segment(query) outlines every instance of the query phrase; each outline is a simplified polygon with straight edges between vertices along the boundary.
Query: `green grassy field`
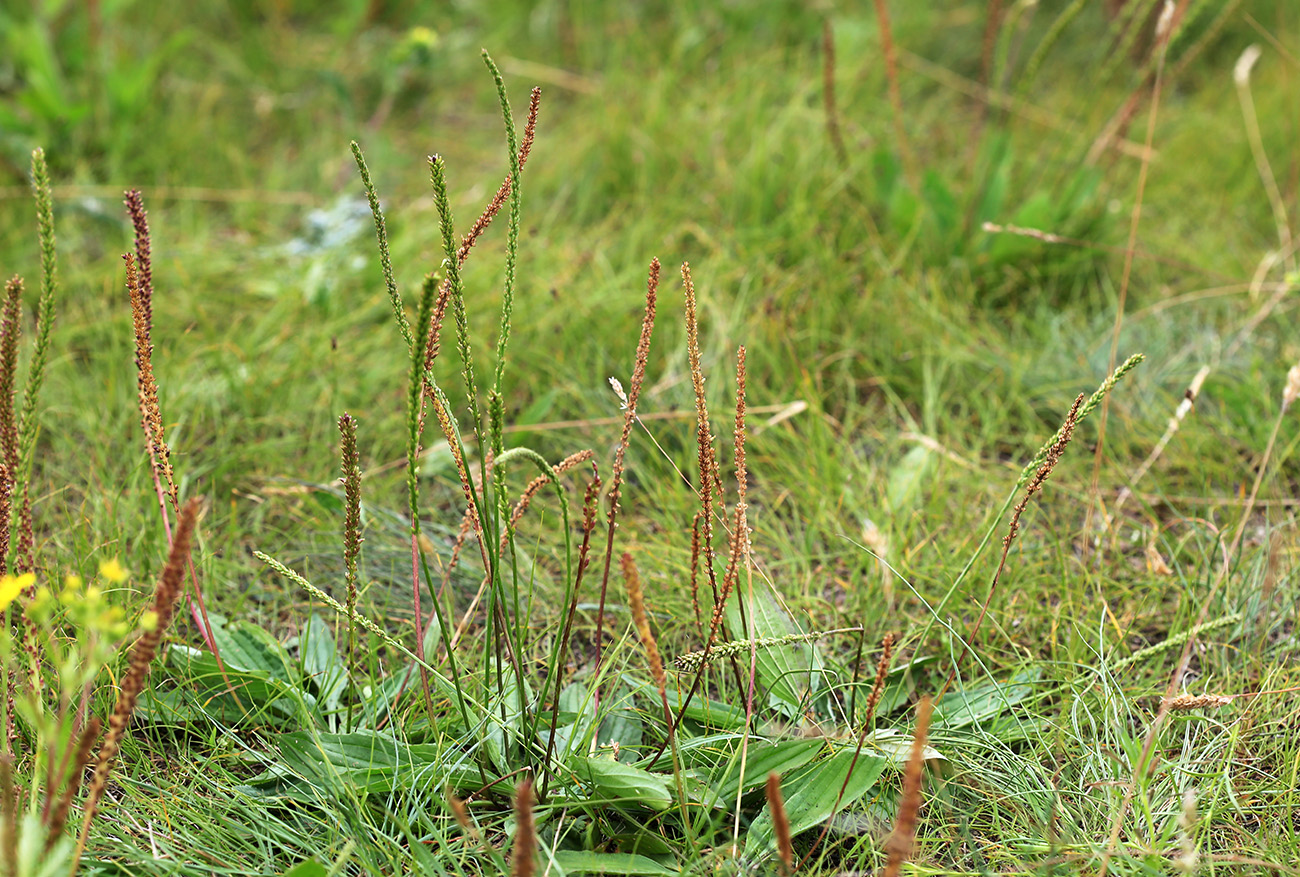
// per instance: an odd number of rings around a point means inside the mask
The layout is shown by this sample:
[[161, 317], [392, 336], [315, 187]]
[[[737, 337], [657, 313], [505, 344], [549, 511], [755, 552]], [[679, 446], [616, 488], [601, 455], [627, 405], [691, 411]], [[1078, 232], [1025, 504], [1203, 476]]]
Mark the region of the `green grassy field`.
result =
[[[42, 146], [52, 178], [60, 273], [30, 476], [37, 583], [102, 582], [131, 627], [149, 607], [169, 551], [139, 414], [131, 306], [122, 258], [134, 238], [122, 191], [138, 187], [150, 212], [153, 364], [180, 499], [202, 501], [192, 555], [220, 664], [184, 600], [88, 835], [83, 873], [367, 874], [782, 873], [786, 810], [800, 873], [1266, 874], [1300, 872], [1300, 699], [1295, 561], [1299, 437], [1285, 387], [1299, 358], [1296, 263], [1298, 19], [1283, 0], [1179, 3], [1162, 55], [1153, 3], [45, 3], [40, 12], [0, 12], [0, 270], [27, 280], [17, 387], [31, 370], [41, 252], [28, 163]], [[505, 539], [506, 519], [538, 466], [517, 451], [476, 492], [483, 539], [472, 536], [450, 566], [466, 505], [457, 466], [394, 315], [350, 141], [363, 149], [386, 222], [403, 319], [420, 338], [422, 278], [448, 276], [440, 207], [454, 215], [456, 242], [510, 171], [497, 90], [479, 55], [486, 46], [502, 74], [520, 136], [531, 87], [543, 89], [513, 247], [508, 203], [465, 262], [462, 280], [483, 442], [531, 449], [551, 464], [591, 448], [608, 492], [625, 417], [610, 377], [631, 389], [649, 265], [662, 262], [654, 331], [630, 435], [601, 623], [608, 501], [594, 513], [589, 570], [577, 573], [591, 463], [559, 478]], [[49, 654], [34, 670], [13, 637], [0, 637], [19, 695], [0, 782], [17, 796], [0, 817], [0, 858], [15, 874], [67, 873], [85, 792], [74, 795], [67, 837], [36, 853], [65, 775], [76, 774], [77, 702], [107, 722], [133, 638], [70, 598], [58, 609], [9, 610], [12, 629], [42, 617]], [[671, 666], [661, 692], [629, 590], [642, 587], [649, 629], [666, 661], [705, 647], [714, 602], [691, 523], [701, 507], [694, 387], [680, 266], [689, 261], [698, 302], [700, 366], [720, 460], [714, 530], [718, 585], [735, 582], [700, 690]], [[345, 518], [350, 506], [340, 480], [339, 415], [355, 417], [361, 477], [359, 611], [385, 634], [357, 630], [259, 551], [346, 601]], [[455, 282], [429, 377], [463, 432], [463, 455], [475, 478], [484, 460], [462, 375]], [[998, 575], [1012, 508], [1078, 394], [1089, 394], [1134, 353], [1146, 358], [1081, 422], [1049, 478], [1021, 515]], [[732, 449], [737, 346], [747, 360], [746, 480]], [[418, 479], [408, 479], [410, 399], [428, 398]], [[426, 616], [435, 594], [443, 623], [428, 631], [413, 610], [412, 544], [418, 545]], [[507, 263], [515, 262], [509, 353], [495, 382]], [[752, 539], [727, 572], [740, 486]], [[907, 766], [914, 737], [929, 741], [919, 804]], [[438, 154], [449, 198], [439, 205], [427, 156]], [[56, 656], [84, 654], [82, 686]], [[489, 387], [496, 384], [502, 428], [488, 427]], [[780, 775], [784, 806], [766, 798], [769, 771]], [[1168, 433], [1192, 382], [1196, 405]], [[1238, 61], [1252, 44], [1263, 50], [1252, 70]]]

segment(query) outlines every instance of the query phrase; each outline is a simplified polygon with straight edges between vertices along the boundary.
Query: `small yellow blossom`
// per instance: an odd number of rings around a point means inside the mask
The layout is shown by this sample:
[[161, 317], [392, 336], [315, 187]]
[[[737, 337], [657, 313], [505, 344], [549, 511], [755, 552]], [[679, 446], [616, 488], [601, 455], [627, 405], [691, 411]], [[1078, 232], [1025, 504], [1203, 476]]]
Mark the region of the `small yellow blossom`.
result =
[[148, 610], [140, 617], [140, 629], [146, 632], [150, 632], [157, 629], [159, 622], [159, 616], [157, 612], [153, 610]]
[[35, 574], [30, 572], [19, 576], [5, 575], [0, 578], [0, 611], [6, 610], [22, 592], [33, 585], [36, 579]]
[[99, 572], [100, 576], [113, 584], [122, 584], [128, 577], [128, 572], [117, 558], [112, 558], [102, 562], [99, 567]]

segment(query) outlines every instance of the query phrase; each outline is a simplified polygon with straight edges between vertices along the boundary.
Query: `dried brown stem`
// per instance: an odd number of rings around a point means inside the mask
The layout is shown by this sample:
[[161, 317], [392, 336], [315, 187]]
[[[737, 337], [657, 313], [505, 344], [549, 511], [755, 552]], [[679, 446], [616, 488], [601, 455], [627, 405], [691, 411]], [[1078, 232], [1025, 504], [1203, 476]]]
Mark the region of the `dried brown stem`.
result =
[[626, 453], [637, 414], [637, 406], [646, 370], [655, 317], [660, 270], [659, 260], [655, 257], [650, 264], [647, 282], [646, 303], [627, 400], [622, 433], [615, 453], [608, 502], [609, 508], [605, 558], [596, 621], [595, 643], [597, 652], [595, 674], [598, 679], [603, 653], [603, 630], [604, 614], [625, 462]]
[[835, 90], [835, 78], [836, 64], [834, 34], [832, 22], [828, 18], [823, 21], [822, 45], [823, 51], [823, 95], [827, 134], [842, 170], [847, 168], [850, 162], [840, 127]]

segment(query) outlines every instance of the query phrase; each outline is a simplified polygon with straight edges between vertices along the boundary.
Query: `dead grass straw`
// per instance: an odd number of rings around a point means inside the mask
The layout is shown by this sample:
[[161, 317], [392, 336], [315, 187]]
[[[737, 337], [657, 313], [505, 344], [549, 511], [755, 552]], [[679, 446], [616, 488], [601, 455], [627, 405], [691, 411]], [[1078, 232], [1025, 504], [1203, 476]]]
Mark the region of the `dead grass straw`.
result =
[[[1140, 164], [1119, 290], [1108, 361], [1108, 370], [1114, 372], [1117, 364], [1120, 336], [1124, 321], [1128, 291], [1130, 284], [1144, 197], [1150, 166], [1155, 130], [1163, 83], [1164, 62], [1169, 40], [1173, 7], [1166, 4], [1166, 12], [1161, 14], [1157, 27], [1155, 51], [1157, 58], [1143, 154]], [[1110, 399], [1108, 394], [1102, 401], [1098, 421], [1098, 430], [1091, 485], [1091, 492], [1098, 508], [1103, 508], [1099, 488]], [[1093, 509], [1090, 504], [1085, 533], [1089, 532]]]

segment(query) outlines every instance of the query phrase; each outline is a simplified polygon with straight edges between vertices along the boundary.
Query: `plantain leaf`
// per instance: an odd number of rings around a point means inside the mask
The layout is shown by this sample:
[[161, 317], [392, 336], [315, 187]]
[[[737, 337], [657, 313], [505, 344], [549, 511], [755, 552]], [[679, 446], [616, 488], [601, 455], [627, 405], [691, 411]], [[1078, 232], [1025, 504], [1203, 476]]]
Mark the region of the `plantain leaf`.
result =
[[745, 762], [745, 772], [743, 778], [740, 773], [740, 746], [736, 746], [728, 759], [719, 763], [710, 777], [712, 788], [716, 792], [720, 806], [733, 806], [738, 793], [752, 791], [765, 783], [769, 773], [775, 772], [783, 776], [797, 770], [812, 761], [824, 747], [824, 741], [813, 739], [792, 739], [773, 742], [758, 738], [751, 740]]
[[573, 756], [568, 761], [568, 765], [579, 780], [591, 790], [590, 797], [631, 806], [647, 807], [654, 810], [665, 810], [672, 804], [668, 777], [610, 759]]
[[[770, 705], [788, 718], [798, 718], [805, 708], [807, 699], [820, 688], [820, 672], [823, 666], [818, 649], [811, 643], [797, 643], [757, 649], [755, 657], [759, 680], [768, 691]], [[775, 639], [804, 633], [785, 610], [769, 585], [757, 582], [752, 593], [745, 593], [739, 601], [732, 599], [727, 608], [728, 624], [733, 635], [750, 639]], [[742, 622], [739, 605], [744, 605], [746, 627]]]
[[340, 657], [330, 625], [322, 615], [313, 612], [300, 638], [299, 649], [304, 672], [312, 680], [327, 713], [339, 709], [342, 694], [348, 683], [347, 674]]
[[[822, 823], [831, 816], [842, 786], [844, 790], [839, 806], [840, 812], [853, 805], [874, 787], [887, 763], [885, 759], [862, 753], [854, 765], [854, 750], [847, 749], [783, 779], [781, 784], [791, 835], [795, 836]], [[774, 833], [770, 809], [767, 804], [750, 826], [746, 843], [747, 852], [762, 853], [774, 845]]]

